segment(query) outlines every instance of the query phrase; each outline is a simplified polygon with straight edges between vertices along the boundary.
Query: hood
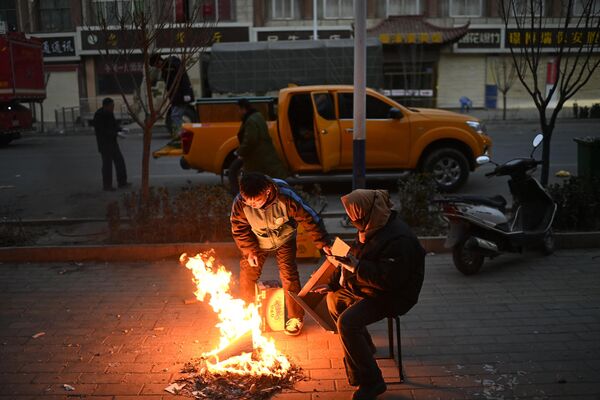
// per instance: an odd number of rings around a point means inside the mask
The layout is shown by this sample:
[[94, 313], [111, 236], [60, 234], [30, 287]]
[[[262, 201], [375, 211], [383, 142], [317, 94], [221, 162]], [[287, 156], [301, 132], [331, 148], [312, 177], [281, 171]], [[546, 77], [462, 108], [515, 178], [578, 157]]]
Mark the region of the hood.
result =
[[464, 121], [471, 120], [475, 120], [479, 121], [479, 119], [468, 115], [446, 110], [437, 109], [431, 108], [417, 108], [411, 107], [410, 110], [416, 112], [420, 115], [424, 117], [448, 117]]

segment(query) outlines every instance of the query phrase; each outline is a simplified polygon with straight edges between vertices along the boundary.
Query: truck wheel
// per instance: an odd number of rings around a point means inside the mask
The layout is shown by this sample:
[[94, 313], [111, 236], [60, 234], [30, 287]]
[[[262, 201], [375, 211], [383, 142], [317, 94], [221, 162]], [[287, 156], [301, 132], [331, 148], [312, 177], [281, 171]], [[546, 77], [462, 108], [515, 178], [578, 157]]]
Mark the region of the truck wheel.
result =
[[467, 181], [469, 173], [469, 167], [468, 160], [462, 152], [453, 148], [444, 148], [435, 150], [426, 157], [424, 164], [424, 170], [432, 175], [440, 190], [444, 192], [451, 192], [455, 191], [459, 188]]
[[12, 141], [12, 137], [8, 136], [7, 137], [1, 136], [0, 137], [0, 147], [2, 147], [6, 146]]
[[478, 273], [482, 266], [484, 261], [484, 256], [480, 254], [475, 253], [471, 250], [466, 248], [465, 245], [466, 241], [463, 241], [453, 247], [453, 261], [455, 266], [459, 271], [465, 275], [469, 276]]

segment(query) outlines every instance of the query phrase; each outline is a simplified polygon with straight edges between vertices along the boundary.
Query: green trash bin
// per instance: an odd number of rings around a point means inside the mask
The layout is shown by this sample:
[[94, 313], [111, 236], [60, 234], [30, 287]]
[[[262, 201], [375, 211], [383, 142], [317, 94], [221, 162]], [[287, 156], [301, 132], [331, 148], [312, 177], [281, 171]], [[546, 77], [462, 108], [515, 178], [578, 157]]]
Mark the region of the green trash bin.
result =
[[577, 172], [579, 177], [588, 177], [586, 178], [596, 177], [600, 178], [600, 137], [593, 137], [590, 136], [586, 137], [574, 138], [574, 140], [577, 144]]

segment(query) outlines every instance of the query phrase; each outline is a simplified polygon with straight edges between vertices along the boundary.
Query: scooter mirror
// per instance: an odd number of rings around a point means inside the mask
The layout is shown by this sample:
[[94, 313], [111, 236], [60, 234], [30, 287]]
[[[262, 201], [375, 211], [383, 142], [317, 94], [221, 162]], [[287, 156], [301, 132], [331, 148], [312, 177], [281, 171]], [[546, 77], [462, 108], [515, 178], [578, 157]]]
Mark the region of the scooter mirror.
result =
[[491, 161], [489, 156], [485, 155], [483, 155], [478, 157], [477, 157], [476, 161], [478, 165], [481, 165], [489, 163]]
[[536, 148], [542, 143], [544, 135], [540, 133], [536, 135], [533, 140], [533, 147]]

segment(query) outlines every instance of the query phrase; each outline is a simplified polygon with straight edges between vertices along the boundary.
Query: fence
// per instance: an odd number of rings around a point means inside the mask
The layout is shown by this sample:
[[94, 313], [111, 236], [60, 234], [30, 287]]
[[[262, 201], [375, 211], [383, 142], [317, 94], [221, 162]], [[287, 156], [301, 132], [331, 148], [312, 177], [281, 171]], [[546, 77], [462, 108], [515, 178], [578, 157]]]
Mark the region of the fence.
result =
[[64, 131], [73, 130], [84, 125], [83, 121], [82, 121], [79, 107], [63, 107], [61, 108], [55, 109], [55, 119], [56, 129], [60, 131]]

